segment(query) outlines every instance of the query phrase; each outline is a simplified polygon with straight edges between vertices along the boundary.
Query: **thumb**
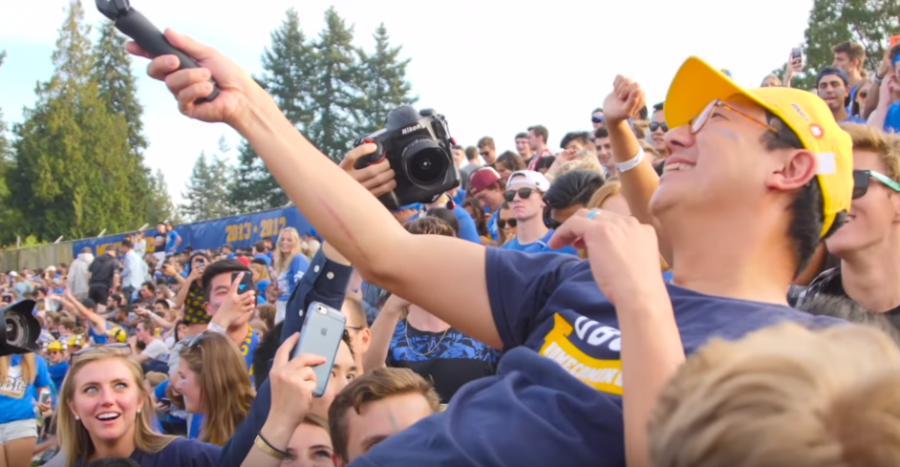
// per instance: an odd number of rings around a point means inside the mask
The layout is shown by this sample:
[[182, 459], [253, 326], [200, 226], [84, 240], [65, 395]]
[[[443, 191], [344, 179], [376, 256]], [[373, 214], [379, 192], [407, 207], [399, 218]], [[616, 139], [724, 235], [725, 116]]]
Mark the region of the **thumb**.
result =
[[170, 28], [165, 31], [164, 35], [171, 45], [181, 50], [189, 56], [199, 61], [210, 59], [216, 54], [216, 50], [210, 46], [201, 43], [186, 35], [180, 34]]

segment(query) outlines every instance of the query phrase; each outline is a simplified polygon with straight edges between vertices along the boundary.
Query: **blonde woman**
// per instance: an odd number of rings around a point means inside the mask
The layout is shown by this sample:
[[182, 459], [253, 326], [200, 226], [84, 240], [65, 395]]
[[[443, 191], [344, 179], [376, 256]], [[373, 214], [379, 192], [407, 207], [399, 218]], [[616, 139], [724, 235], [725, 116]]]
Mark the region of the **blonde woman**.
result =
[[57, 432], [61, 447], [60, 454], [48, 463], [48, 467], [81, 467], [96, 460], [119, 457], [131, 458], [143, 467], [210, 467], [216, 466], [221, 449], [217, 446], [189, 439], [161, 435], [153, 431], [152, 410], [150, 396], [143, 381], [141, 366], [131, 356], [120, 349], [105, 346], [90, 348], [73, 355], [70, 370], [60, 392], [60, 399], [66, 402], [58, 405], [58, 423]]
[[252, 279], [257, 288], [257, 294], [258, 304], [262, 305], [266, 303], [266, 291], [271, 284], [271, 280], [267, 266], [264, 260], [260, 259], [254, 259], [249, 266], [252, 273]]
[[191, 423], [202, 423], [199, 440], [222, 446], [226, 444], [247, 415], [255, 395], [247, 370], [245, 361], [234, 342], [224, 334], [204, 332], [194, 338], [188, 346], [181, 352], [175, 389], [183, 397], [186, 411], [195, 415]]
[[303, 275], [309, 267], [309, 261], [302, 252], [302, 246], [300, 237], [296, 229], [289, 227], [282, 230], [278, 237], [277, 250], [274, 256], [274, 276], [279, 294], [276, 303], [277, 312], [275, 322], [277, 324], [284, 320], [287, 302]]
[[26, 467], [30, 465], [37, 439], [37, 422], [35, 412], [35, 405], [42, 390], [49, 390], [51, 382], [46, 362], [43, 358], [33, 353], [22, 355], [16, 355], [0, 357], [0, 466], [11, 467]]

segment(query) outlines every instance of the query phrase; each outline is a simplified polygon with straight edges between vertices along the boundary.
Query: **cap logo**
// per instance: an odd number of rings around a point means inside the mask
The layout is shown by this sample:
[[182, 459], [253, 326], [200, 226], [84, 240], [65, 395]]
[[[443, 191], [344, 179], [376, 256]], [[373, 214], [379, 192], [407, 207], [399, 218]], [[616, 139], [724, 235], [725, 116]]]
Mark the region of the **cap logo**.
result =
[[801, 108], [798, 104], [795, 103], [790, 106], [806, 121], [809, 123], [810, 119]]
[[821, 138], [824, 134], [824, 132], [820, 125], [815, 124], [811, 124], [809, 127], [810, 131], [815, 138]]

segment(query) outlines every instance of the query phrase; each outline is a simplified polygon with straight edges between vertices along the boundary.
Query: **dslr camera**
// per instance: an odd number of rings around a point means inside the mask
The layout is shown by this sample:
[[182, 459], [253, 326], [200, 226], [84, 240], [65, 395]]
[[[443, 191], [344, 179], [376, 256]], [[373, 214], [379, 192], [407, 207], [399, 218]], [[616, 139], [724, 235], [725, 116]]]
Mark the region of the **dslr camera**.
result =
[[15, 354], [23, 354], [37, 351], [41, 348], [37, 344], [41, 330], [39, 323], [32, 313], [35, 308], [35, 300], [22, 300], [0, 309], [0, 357]]
[[396, 187], [392, 192], [382, 195], [379, 199], [388, 209], [393, 210], [412, 204], [432, 202], [445, 192], [460, 185], [460, 177], [452, 157], [452, 148], [455, 143], [449, 133], [449, 129], [445, 117], [428, 108], [418, 111], [410, 105], [404, 105], [393, 110], [387, 115], [385, 128], [362, 138], [356, 141], [355, 146], [370, 143], [377, 145], [376, 152], [359, 159], [354, 166], [358, 170], [387, 159], [395, 174]]

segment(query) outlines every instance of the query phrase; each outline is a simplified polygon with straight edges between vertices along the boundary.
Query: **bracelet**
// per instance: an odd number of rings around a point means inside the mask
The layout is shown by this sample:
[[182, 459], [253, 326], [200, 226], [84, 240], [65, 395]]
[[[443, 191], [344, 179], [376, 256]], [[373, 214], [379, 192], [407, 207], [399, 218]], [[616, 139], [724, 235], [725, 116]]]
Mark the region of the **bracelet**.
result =
[[626, 172], [633, 169], [639, 165], [643, 161], [645, 154], [644, 150], [641, 147], [638, 152], [635, 156], [630, 159], [626, 161], [621, 163], [615, 162], [614, 164], [617, 169], [621, 173]]
[[288, 452], [279, 450], [270, 444], [260, 433], [256, 438], [254, 443], [256, 447], [266, 454], [278, 460], [294, 460], [292, 456]]
[[227, 329], [221, 326], [211, 322], [207, 325], [207, 331], [209, 331], [213, 333], [225, 334], [227, 330]]

